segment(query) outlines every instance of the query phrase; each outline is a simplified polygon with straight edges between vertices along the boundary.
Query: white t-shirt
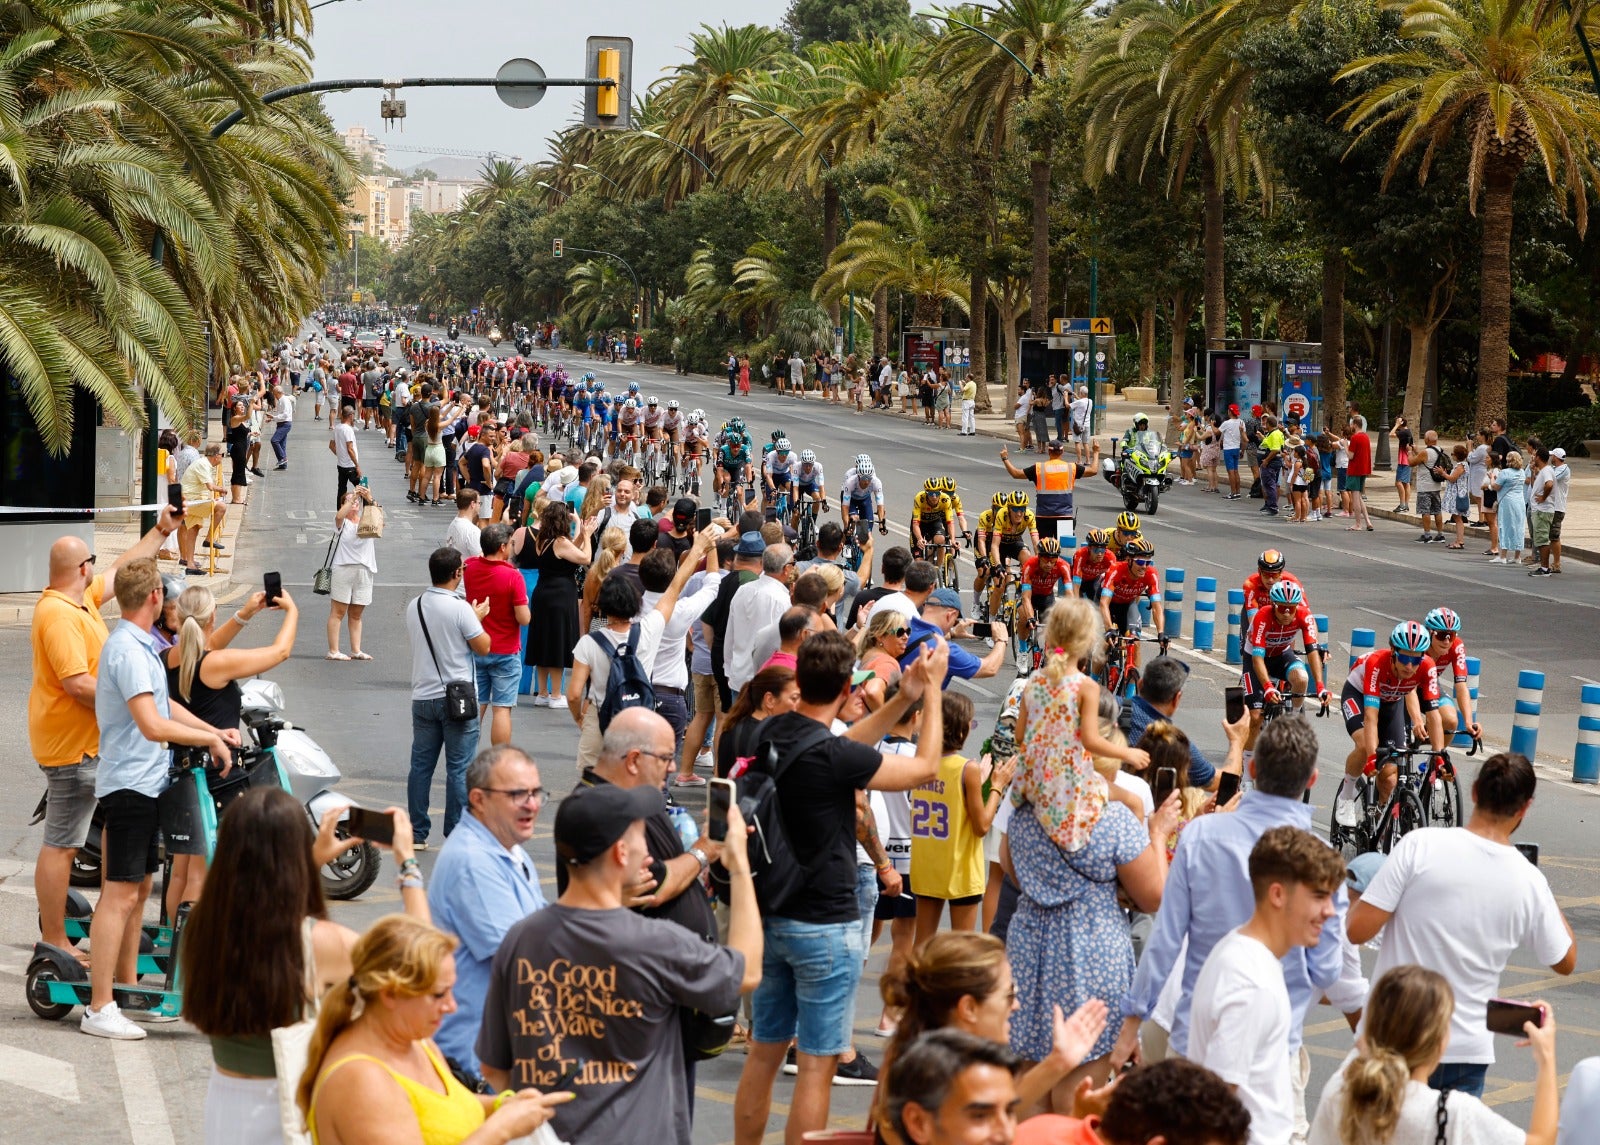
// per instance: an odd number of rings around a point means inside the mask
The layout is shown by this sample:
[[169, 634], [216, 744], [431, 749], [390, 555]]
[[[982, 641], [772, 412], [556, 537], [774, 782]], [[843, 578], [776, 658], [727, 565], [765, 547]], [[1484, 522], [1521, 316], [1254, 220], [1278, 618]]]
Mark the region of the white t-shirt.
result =
[[1424, 828], [1405, 835], [1369, 885], [1362, 901], [1391, 914], [1371, 977], [1374, 982], [1393, 966], [1415, 963], [1436, 970], [1448, 980], [1455, 993], [1455, 1009], [1444, 1060], [1453, 1063], [1492, 1063], [1495, 1059], [1493, 1040], [1485, 1025], [1486, 1002], [1498, 993], [1500, 976], [1512, 953], [1525, 943], [1532, 947], [1536, 961], [1547, 966], [1560, 962], [1572, 944], [1545, 875], [1511, 846], [1495, 843], [1462, 828]]
[[1141, 777], [1119, 769], [1113, 781], [1115, 785], [1138, 796], [1144, 808], [1144, 817], [1146, 822], [1154, 812], [1153, 793], [1149, 784]]
[[1208, 956], [1194, 985], [1188, 1044], [1190, 1058], [1235, 1086], [1250, 1115], [1250, 1145], [1289, 1145], [1295, 1121], [1290, 1067], [1289, 1040], [1292, 1011], [1280, 960], [1261, 942], [1234, 930], [1217, 942]]
[[[596, 639], [604, 639], [616, 646], [624, 645], [630, 633], [616, 633], [605, 627], [578, 639], [573, 655], [575, 662], [584, 664], [590, 669], [590, 678], [586, 695], [590, 703], [598, 707], [604, 700], [609, 676], [610, 658], [596, 643]], [[665, 626], [665, 619], [659, 611], [652, 608], [642, 614], [635, 624], [640, 633], [637, 649], [637, 654], [648, 672], [655, 662], [661, 636]]]
[[1221, 447], [1225, 450], [1233, 450], [1241, 448], [1241, 444], [1244, 428], [1242, 421], [1237, 418], [1229, 418], [1221, 423], [1219, 428], [1221, 437]]
[[444, 539], [444, 546], [454, 549], [465, 559], [482, 555], [481, 542], [481, 532], [473, 519], [469, 518], [456, 517], [451, 522]]
[[[1477, 1097], [1455, 1090], [1447, 1099], [1445, 1145], [1523, 1145], [1527, 1133], [1490, 1109]], [[1434, 1145], [1437, 1139], [1437, 1120], [1439, 1093], [1422, 1082], [1409, 1079], [1397, 1124], [1390, 1139], [1391, 1145]], [[1308, 1135], [1308, 1145], [1344, 1145], [1339, 1128], [1344, 1102], [1344, 1068], [1354, 1056], [1353, 1051], [1330, 1079], [1324, 1089]]]
[[[910, 792], [884, 792], [884, 803], [876, 818], [879, 837], [895, 868], [906, 881], [902, 897], [909, 897], [910, 852], [912, 836]], [[887, 738], [879, 742], [878, 749], [881, 755], [914, 756], [918, 751], [914, 741], [901, 739], [893, 740]]]
[[356, 462], [350, 453], [350, 449], [355, 443], [355, 434], [354, 427], [340, 422], [333, 427], [332, 436], [336, 466], [347, 468], [355, 467]]

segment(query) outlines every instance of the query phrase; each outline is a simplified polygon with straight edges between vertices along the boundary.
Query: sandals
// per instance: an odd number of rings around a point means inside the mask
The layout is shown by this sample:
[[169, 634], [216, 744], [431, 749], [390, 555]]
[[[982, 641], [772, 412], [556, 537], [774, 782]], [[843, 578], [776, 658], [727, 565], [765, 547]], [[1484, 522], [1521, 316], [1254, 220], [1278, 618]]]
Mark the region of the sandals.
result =
[[340, 651], [332, 651], [326, 654], [325, 659], [331, 661], [349, 661], [352, 657]]
[[1464, 549], [1464, 544], [1447, 544], [1447, 550], [1454, 550], [1458, 551]]
[[364, 652], [354, 652], [347, 658], [356, 661], [372, 661], [374, 657]]

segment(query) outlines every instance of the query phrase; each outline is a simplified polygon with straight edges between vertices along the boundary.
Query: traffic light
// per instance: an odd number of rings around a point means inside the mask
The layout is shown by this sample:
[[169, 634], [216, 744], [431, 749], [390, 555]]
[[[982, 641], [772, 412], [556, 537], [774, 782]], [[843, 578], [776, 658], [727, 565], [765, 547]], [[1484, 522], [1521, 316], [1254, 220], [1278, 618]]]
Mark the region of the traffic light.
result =
[[588, 37], [586, 55], [587, 63], [586, 78], [612, 80], [612, 85], [585, 88], [584, 113], [584, 126], [627, 130], [631, 128], [631, 68], [633, 43], [630, 37]]
[[553, 239], [552, 256], [558, 258], [563, 258], [564, 240], [560, 238]]

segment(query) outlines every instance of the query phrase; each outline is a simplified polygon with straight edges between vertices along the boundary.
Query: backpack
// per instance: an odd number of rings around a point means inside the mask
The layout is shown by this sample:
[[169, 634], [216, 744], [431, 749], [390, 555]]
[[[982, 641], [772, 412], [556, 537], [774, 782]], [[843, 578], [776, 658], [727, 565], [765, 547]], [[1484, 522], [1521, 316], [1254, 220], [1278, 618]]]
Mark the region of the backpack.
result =
[[[735, 778], [739, 809], [747, 825], [754, 830], [748, 841], [748, 857], [758, 904], [763, 916], [772, 916], [805, 891], [806, 872], [788, 836], [779, 801], [777, 781], [798, 758], [833, 735], [831, 728], [815, 724], [781, 756], [779, 748], [765, 737], [758, 737], [753, 757], [744, 772]], [[731, 885], [725, 868], [718, 862], [711, 869], [713, 890], [724, 904], [731, 900]]]
[[603, 734], [617, 713], [627, 708], [644, 707], [654, 710], [655, 694], [646, 667], [637, 655], [641, 628], [636, 624], [631, 628], [627, 641], [621, 645], [616, 645], [593, 632], [589, 638], [596, 641], [609, 658], [610, 665], [605, 694], [598, 712], [599, 727]]
[[1429, 446], [1434, 458], [1427, 471], [1434, 480], [1442, 485], [1448, 484], [1453, 466], [1445, 464], [1443, 451]]

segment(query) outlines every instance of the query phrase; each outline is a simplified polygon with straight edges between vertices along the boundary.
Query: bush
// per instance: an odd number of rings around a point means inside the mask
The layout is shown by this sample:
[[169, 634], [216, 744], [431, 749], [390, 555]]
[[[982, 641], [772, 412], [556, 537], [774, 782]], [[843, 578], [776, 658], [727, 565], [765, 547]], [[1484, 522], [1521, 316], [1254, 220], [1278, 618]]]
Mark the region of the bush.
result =
[[1546, 448], [1563, 448], [1571, 455], [1587, 455], [1582, 443], [1586, 440], [1600, 439], [1600, 405], [1589, 404], [1546, 415], [1534, 424], [1532, 432], [1540, 437]]
[[673, 364], [672, 345], [674, 335], [670, 328], [654, 327], [643, 331], [643, 356], [645, 361], [656, 364]]

